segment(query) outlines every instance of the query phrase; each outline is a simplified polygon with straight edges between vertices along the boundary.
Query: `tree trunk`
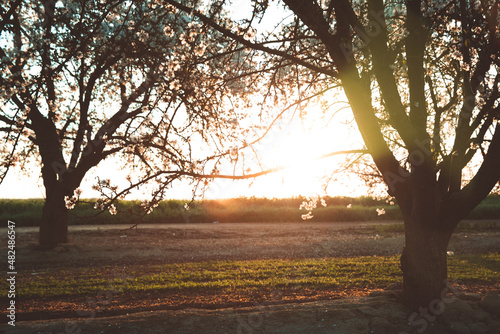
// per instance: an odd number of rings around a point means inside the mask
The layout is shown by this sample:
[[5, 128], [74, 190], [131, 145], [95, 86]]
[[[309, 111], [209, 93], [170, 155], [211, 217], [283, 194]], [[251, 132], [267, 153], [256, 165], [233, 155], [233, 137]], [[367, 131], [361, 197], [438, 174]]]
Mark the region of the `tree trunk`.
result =
[[51, 187], [46, 188], [46, 198], [43, 209], [41, 223], [40, 221], [39, 242], [42, 247], [52, 247], [60, 243], [64, 243], [68, 242], [68, 210], [66, 207], [64, 198], [67, 194], [62, 185], [58, 184]]
[[[429, 214], [419, 210], [413, 212], [405, 217], [405, 244], [401, 258], [401, 267], [403, 274], [403, 302], [407, 305], [415, 309], [420, 307], [427, 308], [432, 307], [432, 303], [439, 302], [446, 291], [447, 267], [447, 249], [451, 235], [453, 230], [443, 228], [443, 224], [439, 220], [437, 215], [429, 218]], [[422, 219], [424, 215], [426, 220]]]

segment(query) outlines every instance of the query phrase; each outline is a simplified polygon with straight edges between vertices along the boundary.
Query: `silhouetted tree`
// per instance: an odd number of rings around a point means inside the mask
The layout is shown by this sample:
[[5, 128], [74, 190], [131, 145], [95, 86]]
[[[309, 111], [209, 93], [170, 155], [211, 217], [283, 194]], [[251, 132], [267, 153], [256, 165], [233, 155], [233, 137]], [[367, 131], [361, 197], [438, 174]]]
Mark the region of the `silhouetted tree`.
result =
[[[121, 155], [130, 169], [138, 169], [138, 177], [127, 177], [130, 186], [120, 190], [108, 180], [100, 180], [95, 187], [105, 195], [95, 206], [116, 213], [113, 202], [138, 186], [150, 182], [158, 182], [151, 199], [143, 205], [146, 212], [156, 205], [173, 181], [184, 176], [199, 174], [209, 165], [211, 174], [217, 174], [217, 162], [224, 156], [231, 156], [230, 147], [235, 145], [238, 121], [245, 117], [227, 106], [242, 99], [251, 89], [224, 79], [229, 75], [237, 76], [239, 71], [252, 62], [238, 43], [227, 39], [222, 34], [209, 30], [199, 19], [172, 6], [163, 6], [154, 1], [133, 2], [120, 0], [94, 1], [2, 1], [0, 29], [0, 105], [0, 133], [2, 137], [0, 182], [15, 164], [29, 168], [33, 162], [40, 164], [46, 195], [40, 227], [39, 244], [50, 246], [68, 241], [68, 212], [78, 200], [80, 183], [88, 171], [110, 156]], [[207, 7], [213, 15], [218, 15], [219, 7]]]
[[[342, 86], [365, 144], [390, 194], [396, 198], [403, 214], [405, 227], [405, 244], [401, 258], [405, 302], [413, 306], [428, 306], [432, 300], [441, 298], [447, 277], [447, 246], [457, 223], [485, 198], [500, 178], [500, 116], [499, 71], [500, 59], [499, 4], [496, 0], [459, 1], [411, 0], [383, 1], [315, 0], [252, 1], [247, 18], [231, 23], [226, 16], [206, 16], [197, 6], [170, 0], [163, 1], [191, 14], [214, 29], [259, 54], [267, 67], [260, 75], [267, 75], [278, 98], [282, 94], [291, 96], [302, 87], [313, 87], [318, 93], [336, 85]], [[263, 27], [267, 15], [272, 15], [276, 28]], [[213, 1], [220, 6], [229, 5], [222, 1]], [[467, 171], [473, 177], [463, 178]]]

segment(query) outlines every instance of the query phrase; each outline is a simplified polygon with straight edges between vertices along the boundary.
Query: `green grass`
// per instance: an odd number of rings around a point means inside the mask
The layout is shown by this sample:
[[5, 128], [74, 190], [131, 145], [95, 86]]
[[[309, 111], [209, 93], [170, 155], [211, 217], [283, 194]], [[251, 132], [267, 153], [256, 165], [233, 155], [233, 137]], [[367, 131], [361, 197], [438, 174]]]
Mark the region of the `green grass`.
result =
[[[163, 291], [184, 292], [204, 290], [233, 291], [243, 292], [291, 287], [296, 288], [327, 289], [370, 288], [382, 288], [392, 283], [401, 281], [401, 274], [398, 256], [381, 257], [372, 256], [368, 257], [285, 260], [218, 261], [195, 263], [173, 264], [136, 269], [130, 267], [117, 274], [113, 268], [93, 269], [63, 270], [56, 272], [41, 273], [35, 276], [18, 275], [18, 296], [25, 298], [67, 296], [97, 294], [106, 291], [114, 293], [121, 292], [148, 292]], [[486, 284], [500, 281], [500, 254], [475, 254], [449, 257], [449, 278], [462, 283], [472, 282]]]
[[[130, 212], [138, 213], [140, 209], [140, 201], [121, 201], [117, 203], [118, 215], [113, 216], [106, 212], [96, 215], [98, 211], [93, 209], [93, 204], [80, 204], [75, 209], [70, 211], [69, 224], [104, 224], [165, 223], [207, 223], [215, 221], [224, 222], [297, 222], [302, 221], [301, 216], [306, 211], [298, 209], [304, 199], [298, 197], [285, 199], [245, 198], [241, 198], [222, 200], [205, 200], [192, 203], [189, 210], [185, 210], [184, 206], [187, 201], [181, 200], [169, 200], [161, 202], [153, 212], [142, 219]], [[313, 211], [313, 221], [335, 222], [340, 221], [374, 221], [401, 220], [402, 216], [397, 205], [388, 205], [385, 201], [366, 197], [355, 198], [345, 197], [326, 197], [327, 207], [319, 207]], [[0, 220], [12, 220], [16, 222], [16, 226], [38, 226], [41, 217], [43, 205], [43, 199], [30, 199], [22, 200], [0, 199]], [[500, 215], [500, 195], [491, 195], [486, 199], [469, 215], [469, 219], [498, 219]], [[376, 211], [377, 208], [384, 208], [386, 213], [379, 216]]]

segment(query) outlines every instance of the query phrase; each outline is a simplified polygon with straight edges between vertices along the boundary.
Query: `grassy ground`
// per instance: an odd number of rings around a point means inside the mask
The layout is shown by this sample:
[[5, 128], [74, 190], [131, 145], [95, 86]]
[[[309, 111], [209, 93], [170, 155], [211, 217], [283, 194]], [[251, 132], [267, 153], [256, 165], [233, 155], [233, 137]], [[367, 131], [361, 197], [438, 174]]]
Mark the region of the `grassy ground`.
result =
[[[16, 277], [16, 296], [19, 302], [19, 312], [23, 320], [81, 317], [91, 319], [98, 317], [168, 309], [235, 308], [254, 305], [313, 301], [366, 295], [373, 291], [402, 281], [398, 255], [403, 239], [399, 224], [375, 224], [361, 228], [359, 223], [334, 224], [316, 223], [296, 223], [254, 224], [235, 223], [231, 224], [194, 224], [181, 228], [177, 225], [166, 225], [161, 228], [117, 229], [74, 232], [74, 244], [64, 245], [48, 252], [36, 249], [36, 232], [20, 232], [18, 242], [18, 261], [22, 269]], [[500, 281], [500, 253], [498, 249], [498, 230], [483, 232], [477, 229], [482, 223], [470, 226], [470, 232], [453, 235], [450, 249], [455, 251], [455, 256], [449, 256], [449, 278], [460, 291], [469, 291], [484, 294], [497, 288]]]
[[[401, 271], [399, 267], [399, 256], [382, 257], [371, 256], [369, 257], [279, 260], [223, 261], [174, 264], [133, 268], [127, 268], [125, 275], [123, 268], [113, 267], [72, 270], [60, 270], [41, 273], [37, 275], [19, 275], [18, 293], [20, 298], [36, 298], [87, 295], [94, 295], [107, 290], [124, 293], [151, 293], [164, 292], [185, 293], [216, 290], [223, 294], [236, 291], [240, 294], [251, 294], [257, 291], [268, 291], [273, 289], [294, 288], [319, 290], [328, 289], [342, 290], [360, 288], [382, 288], [392, 283], [401, 282]], [[500, 253], [486, 254], [458, 255], [449, 257], [449, 278], [461, 284], [493, 284], [500, 281]]]
[[[301, 221], [301, 216], [305, 210], [299, 210], [299, 206], [303, 202], [304, 198], [274, 199], [250, 198], [238, 198], [225, 200], [207, 200], [191, 203], [188, 211], [184, 207], [187, 201], [179, 200], [173, 200], [163, 201], [152, 213], [141, 218], [140, 213], [140, 201], [122, 201], [117, 203], [118, 215], [113, 216], [106, 212], [99, 212], [93, 209], [93, 205], [82, 203], [70, 212], [70, 225], [81, 224], [116, 224], [120, 223], [131, 224], [142, 222], [147, 223], [206, 223], [215, 221], [224, 222], [288, 222]], [[389, 205], [383, 200], [379, 200], [366, 197], [357, 198], [341, 197], [326, 198], [327, 207], [320, 206], [312, 212], [314, 216], [313, 221], [368, 221], [401, 220], [401, 214], [397, 205]], [[43, 199], [14, 200], [6, 199], [0, 199], [0, 219], [5, 220], [9, 219], [15, 221], [17, 226], [37, 226], [41, 216], [43, 204]], [[492, 195], [486, 199], [469, 215], [469, 219], [497, 219], [500, 215], [500, 196]], [[385, 209], [385, 214], [378, 215], [376, 209]]]

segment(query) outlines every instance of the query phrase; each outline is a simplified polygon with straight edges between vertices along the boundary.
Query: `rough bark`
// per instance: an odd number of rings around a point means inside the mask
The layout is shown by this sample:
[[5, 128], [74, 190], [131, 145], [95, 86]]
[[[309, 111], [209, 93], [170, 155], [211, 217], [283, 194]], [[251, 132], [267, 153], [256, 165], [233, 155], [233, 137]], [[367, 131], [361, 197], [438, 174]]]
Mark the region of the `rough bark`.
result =
[[37, 138], [37, 142], [42, 160], [42, 176], [46, 193], [46, 198], [42, 213], [42, 219], [40, 223], [39, 238], [39, 242], [42, 247], [52, 247], [59, 243], [64, 243], [68, 241], [67, 236], [67, 226], [68, 212], [65, 205], [64, 196], [71, 196], [73, 191], [76, 187], [70, 186], [75, 183], [67, 174], [67, 170], [63, 155], [60, 141], [55, 126], [49, 119], [44, 117], [34, 106], [29, 113]]
[[401, 267], [403, 274], [403, 302], [407, 305], [413, 308], [424, 307], [430, 307], [431, 303], [435, 300], [439, 301], [446, 288], [447, 270], [447, 249], [452, 231], [441, 228], [437, 216], [431, 221], [422, 221], [421, 215], [415, 211], [405, 218], [405, 244], [401, 258]]
[[[397, 79], [394, 69], [394, 46], [389, 46], [385, 12], [388, 5], [382, 0], [367, 1], [369, 25], [364, 24], [351, 2], [345, 0], [331, 1], [325, 18], [323, 9], [313, 0], [283, 0], [295, 14], [324, 44], [332, 59], [354, 115], [355, 120], [366, 146], [389, 189], [389, 194], [396, 197], [403, 213], [405, 225], [405, 245], [401, 260], [404, 283], [404, 301], [408, 306], [429, 308], [432, 301], [441, 298], [447, 276], [446, 250], [452, 233], [458, 222], [485, 198], [500, 178], [500, 126], [496, 126], [495, 132], [481, 166], [472, 180], [462, 189], [462, 171], [475, 153], [471, 146], [473, 134], [483, 121], [485, 115], [494, 115], [497, 110], [480, 111], [471, 127], [471, 119], [477, 106], [474, 97], [493, 58], [482, 57], [472, 74], [464, 69], [456, 81], [448, 104], [440, 108], [435, 102], [436, 124], [432, 139], [428, 132], [428, 118], [432, 114], [427, 104], [425, 79], [427, 75], [426, 47], [432, 40], [432, 26], [424, 16], [421, 0], [403, 0], [407, 18], [405, 27], [408, 34], [404, 44], [404, 56], [408, 84], [409, 100], [400, 96]], [[390, 125], [398, 134], [408, 153], [406, 161], [398, 161], [388, 145], [383, 130], [385, 121], [376, 117], [370, 84], [362, 84], [362, 71], [375, 77], [381, 99]], [[441, 150], [440, 121], [443, 113], [456, 105], [461, 98], [463, 103], [458, 122], [453, 151], [443, 157], [443, 163], [436, 167]], [[469, 19], [473, 21], [472, 8], [466, 1], [460, 1], [460, 11], [464, 40], [462, 51], [465, 63], [471, 64], [467, 43], [470, 39]], [[365, 45], [358, 55], [370, 61], [370, 71], [354, 56], [353, 46], [356, 42], [352, 36], [357, 36]], [[489, 16], [494, 31], [498, 8], [484, 6], [484, 15]], [[491, 32], [491, 46], [498, 45], [496, 35]], [[480, 50], [489, 56], [490, 45], [483, 45]], [[457, 88], [462, 85], [462, 97], [457, 97]], [[335, 23], [335, 30], [329, 22], [333, 13]], [[490, 128], [491, 123], [485, 122], [485, 131]], [[495, 93], [491, 101], [499, 98]], [[488, 9], [494, 14], [488, 15]]]
[[51, 189], [47, 189], [46, 195], [47, 194], [43, 209], [39, 232], [39, 242], [42, 247], [52, 247], [60, 243], [64, 243], [68, 242], [68, 211], [66, 207], [64, 198], [67, 194], [60, 185], [54, 185]]

